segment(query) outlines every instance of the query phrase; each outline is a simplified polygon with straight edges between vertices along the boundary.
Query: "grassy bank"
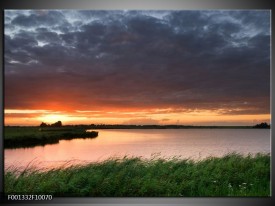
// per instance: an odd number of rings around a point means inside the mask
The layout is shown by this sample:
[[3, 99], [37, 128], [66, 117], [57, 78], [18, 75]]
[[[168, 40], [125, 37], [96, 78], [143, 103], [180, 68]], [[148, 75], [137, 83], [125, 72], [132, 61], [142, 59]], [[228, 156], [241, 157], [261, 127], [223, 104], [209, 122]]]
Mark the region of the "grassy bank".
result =
[[75, 166], [67, 168], [56, 169], [45, 172], [37, 171], [32, 169], [22, 172], [18, 175], [16, 169], [5, 172], [5, 190], [6, 194], [52, 194], [55, 196], [86, 196], [109, 197], [132, 197], [136, 196], [140, 197], [167, 196], [177, 197], [184, 196], [188, 197], [201, 196], [270, 196], [270, 156], [261, 154], [254, 156], [243, 156], [235, 154], [231, 154], [220, 158], [209, 158], [203, 161], [195, 162], [188, 160], [164, 160], [160, 159], [147, 161], [136, 158], [125, 158], [122, 160], [108, 160], [104, 162], [91, 164], [84, 166]]
[[52, 127], [48, 128], [34, 127], [4, 127], [4, 148], [8, 148], [31, 147], [34, 146], [59, 143], [59, 140], [67, 139], [66, 140], [77, 138], [92, 138], [97, 137], [98, 133], [96, 132], [86, 132], [86, 128], [76, 127]]

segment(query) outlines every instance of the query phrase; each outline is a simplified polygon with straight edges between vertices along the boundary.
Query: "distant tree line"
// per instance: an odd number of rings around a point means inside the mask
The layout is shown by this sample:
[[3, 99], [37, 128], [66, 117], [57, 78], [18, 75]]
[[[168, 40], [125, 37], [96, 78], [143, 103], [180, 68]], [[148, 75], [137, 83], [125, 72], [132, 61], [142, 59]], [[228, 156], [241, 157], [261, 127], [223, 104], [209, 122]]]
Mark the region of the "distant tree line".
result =
[[[212, 129], [219, 128], [223, 128], [227, 129], [230, 128], [234, 129], [243, 128], [245, 129], [250, 128], [270, 128], [270, 125], [265, 122], [252, 126], [203, 126], [183, 125], [128, 125], [116, 124], [112, 125], [104, 124], [95, 124], [85, 125], [81, 124], [77, 125], [66, 125], [63, 127], [79, 127], [89, 129], [189, 129], [196, 128], [196, 129], [203, 128], [201, 129], [208, 128]], [[49, 124], [42, 122], [39, 127], [61, 127], [63, 126], [61, 121], [58, 121], [52, 124]]]
[[47, 124], [43, 122], [40, 124], [40, 127], [61, 127], [62, 126], [62, 122], [60, 121], [58, 121], [52, 124]]
[[185, 125], [130, 125], [116, 124], [112, 125], [104, 124], [92, 124], [88, 127], [91, 129], [208, 129], [206, 128], [213, 129], [217, 128], [222, 129], [220, 128], [228, 129], [230, 128], [235, 129], [242, 128], [246, 129], [248, 128], [252, 128], [252, 126], [203, 126]]
[[253, 125], [253, 128], [270, 128], [270, 124], [269, 126], [266, 122], [258, 124], [257, 123], [254, 127]]

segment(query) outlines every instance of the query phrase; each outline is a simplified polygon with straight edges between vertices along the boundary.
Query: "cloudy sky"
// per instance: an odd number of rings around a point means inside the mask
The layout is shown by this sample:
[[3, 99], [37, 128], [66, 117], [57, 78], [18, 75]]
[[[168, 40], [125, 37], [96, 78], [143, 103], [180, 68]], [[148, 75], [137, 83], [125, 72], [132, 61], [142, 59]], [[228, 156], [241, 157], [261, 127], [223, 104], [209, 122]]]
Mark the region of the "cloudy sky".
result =
[[46, 10], [6, 10], [4, 14], [5, 18], [4, 38], [5, 48], [4, 52], [5, 68], [5, 125], [37, 125], [42, 121], [51, 123], [60, 120], [68, 124], [88, 123], [127, 124], [181, 124], [204, 125], [251, 125], [264, 121], [270, 122], [270, 11], [224, 11], [220, 10], [210, 11], [106, 11]]

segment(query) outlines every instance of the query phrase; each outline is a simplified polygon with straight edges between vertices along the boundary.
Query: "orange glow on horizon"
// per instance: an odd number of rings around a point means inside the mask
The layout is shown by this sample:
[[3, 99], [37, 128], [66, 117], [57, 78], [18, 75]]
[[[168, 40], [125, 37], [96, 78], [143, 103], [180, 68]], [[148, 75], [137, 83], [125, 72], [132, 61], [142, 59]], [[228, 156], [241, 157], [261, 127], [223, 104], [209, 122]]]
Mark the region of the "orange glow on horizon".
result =
[[56, 121], [61, 121], [63, 122], [71, 118], [66, 115], [58, 114], [46, 114], [48, 115], [44, 115], [37, 118], [39, 120], [42, 122], [51, 123], [58, 122]]
[[230, 114], [221, 114], [217, 112], [209, 110], [197, 110], [189, 112], [183, 111], [174, 111], [171, 109], [163, 109], [145, 110], [135, 111], [131, 110], [127, 111], [117, 111], [83, 110], [65, 111], [41, 110], [17, 110], [7, 109], [5, 112], [5, 125], [38, 125], [42, 122], [49, 123], [60, 121], [64, 124], [136, 124], [140, 125], [145, 124], [151, 124], [166, 125], [170, 124], [187, 125], [254, 125], [261, 122], [266, 122], [270, 123], [271, 118], [270, 114], [246, 114], [242, 115]]

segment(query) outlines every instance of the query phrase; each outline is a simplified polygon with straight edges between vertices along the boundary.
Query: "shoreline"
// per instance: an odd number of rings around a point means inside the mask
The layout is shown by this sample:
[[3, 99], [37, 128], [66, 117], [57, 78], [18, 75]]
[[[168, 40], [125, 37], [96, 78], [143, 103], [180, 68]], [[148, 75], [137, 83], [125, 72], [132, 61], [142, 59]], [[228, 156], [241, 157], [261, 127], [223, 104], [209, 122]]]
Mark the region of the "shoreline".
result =
[[176, 130], [209, 129], [240, 129], [263, 130], [267, 129], [270, 130], [270, 128], [255, 128], [251, 126], [203, 126], [163, 125], [99, 125], [89, 125], [76, 125], [74, 126], [70, 125], [66, 125], [61, 127], [50, 127], [28, 126], [4, 126], [4, 149], [27, 148], [38, 146], [44, 146], [50, 144], [57, 144], [61, 140], [70, 140], [80, 138], [96, 138], [99, 132], [94, 130], [116, 130], [114, 129], [123, 130], [152, 130], [150, 129], [163, 130], [176, 129]]
[[80, 138], [95, 138], [98, 136], [98, 132], [94, 131], [86, 132], [86, 130], [82, 128], [73, 128], [71, 127], [66, 129], [63, 127], [56, 128], [52, 127], [51, 128], [31, 127], [5, 127], [4, 132], [4, 149], [26, 148], [28, 147], [43, 146], [49, 144], [57, 144], [61, 140], [68, 140]]

